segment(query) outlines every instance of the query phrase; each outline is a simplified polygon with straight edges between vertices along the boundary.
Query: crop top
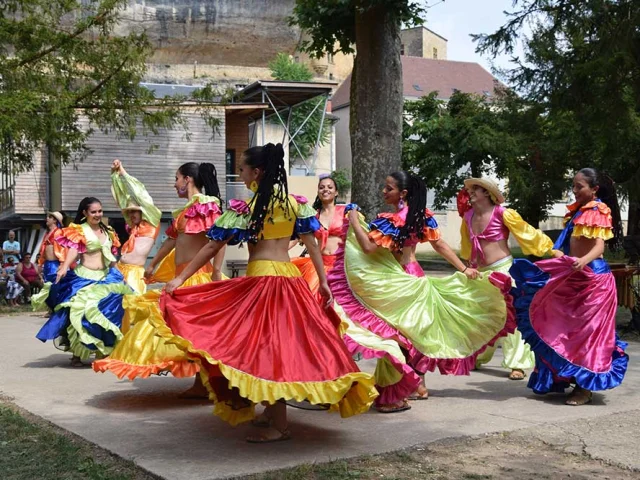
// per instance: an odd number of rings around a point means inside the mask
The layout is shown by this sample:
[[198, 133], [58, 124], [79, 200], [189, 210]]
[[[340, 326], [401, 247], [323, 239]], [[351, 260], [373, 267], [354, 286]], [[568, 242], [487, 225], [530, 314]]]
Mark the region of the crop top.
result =
[[106, 227], [106, 231], [107, 237], [104, 243], [101, 243], [99, 239], [90, 226], [86, 223], [77, 224], [73, 223], [66, 228], [60, 229], [60, 235], [54, 239], [59, 244], [66, 248], [74, 248], [81, 254], [101, 251], [105, 266], [115, 261], [118, 247], [120, 247], [120, 242], [116, 233], [111, 227]]
[[[370, 230], [368, 237], [377, 245], [381, 247], [386, 248], [393, 252], [400, 250], [398, 243], [401, 228], [405, 225], [408, 211], [408, 207], [406, 206], [396, 213], [382, 213], [378, 214], [376, 219], [369, 224]], [[425, 209], [425, 220], [423, 228], [423, 238], [421, 239], [415, 234], [411, 234], [411, 236], [405, 240], [404, 245], [410, 247], [429, 241], [436, 241], [440, 239], [441, 235], [437, 222], [434, 217], [434, 213], [428, 209]]]
[[286, 215], [283, 203], [273, 204], [273, 214], [268, 214], [264, 220], [262, 229], [257, 236], [252, 238], [248, 229], [253, 207], [251, 202], [239, 200], [229, 200], [229, 209], [216, 221], [207, 234], [210, 239], [218, 241], [227, 241], [231, 245], [236, 245], [245, 242], [255, 243], [259, 240], [265, 240], [283, 238], [297, 238], [300, 234], [315, 233], [321, 226], [316, 217], [316, 211], [309, 205], [305, 197], [290, 194], [288, 198], [290, 215]]
[[[341, 237], [343, 227], [346, 205], [336, 205], [335, 208], [334, 214], [327, 229], [320, 221], [320, 228], [314, 232], [314, 234], [319, 243], [321, 251], [325, 248], [329, 237]], [[315, 217], [320, 220], [320, 210]]]
[[200, 194], [195, 194], [186, 205], [172, 212], [174, 220], [165, 233], [169, 238], [176, 239], [180, 233], [191, 234], [197, 234], [207, 232], [221, 215], [220, 201], [217, 197]]
[[502, 240], [508, 240], [509, 234], [513, 234], [524, 253], [541, 257], [550, 252], [554, 245], [551, 239], [540, 230], [534, 228], [523, 220], [521, 216], [514, 210], [505, 208], [500, 205], [496, 205], [493, 210], [490, 221], [481, 233], [475, 234], [472, 228], [473, 209], [465, 211], [461, 227], [461, 257], [469, 261], [472, 266], [477, 266], [479, 261], [485, 262], [485, 258], [480, 241], [495, 242]]
[[39, 252], [40, 256], [38, 261], [39, 265], [44, 265], [46, 260], [45, 256], [46, 248], [47, 246], [52, 245], [54, 250], [54, 255], [58, 261], [63, 262], [65, 257], [65, 250], [63, 246], [54, 240], [58, 237], [62, 235], [62, 229], [57, 228], [52, 231], [47, 232], [42, 242]]
[[565, 227], [556, 241], [554, 248], [561, 250], [568, 255], [570, 251], [570, 237], [583, 237], [591, 239], [599, 239], [608, 240], [613, 238], [613, 224], [610, 208], [600, 200], [596, 199], [581, 207], [577, 202], [567, 206], [568, 211], [564, 218]]

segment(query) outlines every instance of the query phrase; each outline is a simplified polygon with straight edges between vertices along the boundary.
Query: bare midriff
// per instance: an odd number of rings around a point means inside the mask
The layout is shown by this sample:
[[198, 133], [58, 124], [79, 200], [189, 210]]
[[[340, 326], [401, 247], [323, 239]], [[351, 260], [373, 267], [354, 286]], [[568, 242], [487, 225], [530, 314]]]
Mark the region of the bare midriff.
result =
[[277, 239], [261, 240], [256, 244], [249, 244], [249, 262], [253, 261], [262, 260], [281, 262], [290, 262], [290, 258], [288, 252], [290, 238], [279, 238]]
[[499, 261], [511, 255], [507, 240], [501, 240], [492, 242], [480, 239], [480, 245], [484, 254], [484, 262], [479, 258], [477, 259], [479, 267], [487, 266]]
[[[570, 242], [570, 256], [578, 258], [582, 257], [588, 254], [594, 247], [596, 243], [597, 239], [591, 239], [584, 237], [571, 237]], [[602, 258], [602, 254], [601, 256], [598, 258]]]
[[341, 238], [337, 236], [329, 236], [326, 243], [325, 248], [321, 251], [322, 255], [335, 255], [341, 242]]
[[417, 261], [415, 256], [416, 246], [414, 245], [412, 246], [407, 246], [403, 247], [402, 252], [394, 252], [393, 254], [397, 261], [403, 266]]
[[50, 245], [46, 245], [44, 253], [45, 260], [48, 261], [54, 261], [58, 259], [55, 255], [54, 249], [53, 245], [49, 244]]
[[120, 261], [125, 264], [144, 266], [147, 260], [149, 254], [155, 242], [155, 239], [150, 237], [136, 237], [135, 242], [134, 251], [122, 254]]
[[81, 262], [82, 266], [91, 270], [102, 270], [107, 267], [104, 263], [102, 252], [99, 250], [92, 252], [87, 252], [82, 254], [82, 258]]
[[203, 246], [209, 242], [208, 238], [206, 236], [205, 231], [197, 234], [190, 234], [180, 233], [176, 239], [175, 252], [175, 261], [176, 265], [181, 265], [189, 262], [193, 259]]

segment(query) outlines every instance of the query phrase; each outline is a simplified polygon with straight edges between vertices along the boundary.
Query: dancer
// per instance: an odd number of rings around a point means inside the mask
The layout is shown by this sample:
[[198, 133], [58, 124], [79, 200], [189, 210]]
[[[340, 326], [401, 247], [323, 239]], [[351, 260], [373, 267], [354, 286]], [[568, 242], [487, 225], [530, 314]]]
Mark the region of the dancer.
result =
[[[397, 342], [404, 351], [407, 361], [422, 379], [418, 389], [408, 398], [418, 400], [427, 399], [429, 394], [424, 383], [423, 374], [438, 367], [442, 374], [467, 375], [473, 367], [478, 353], [516, 327], [506, 299], [510, 285], [509, 276], [500, 273], [479, 280], [477, 270], [464, 265], [441, 237], [437, 223], [426, 206], [426, 189], [422, 180], [405, 172], [394, 172], [386, 178], [383, 194], [385, 203], [394, 207], [396, 213], [382, 213], [367, 227], [356, 209], [350, 209], [345, 227], [346, 242], [338, 251], [335, 267], [329, 274], [329, 281], [336, 300], [351, 320], [384, 339]], [[434, 249], [460, 272], [447, 278], [427, 278], [414, 256], [417, 242], [430, 242]], [[379, 362], [376, 379], [382, 396], [386, 394], [384, 387], [398, 382], [401, 375], [407, 383], [408, 374], [387, 366], [388, 358]], [[401, 389], [394, 389], [386, 398], [386, 403], [377, 406], [379, 411], [386, 413], [407, 409], [406, 398], [400, 397]]]
[[510, 272], [516, 283], [513, 292], [518, 321], [518, 328], [536, 356], [536, 365], [527, 385], [536, 393], [562, 392], [571, 384], [575, 385], [566, 401], [567, 405], [578, 406], [592, 402], [592, 392], [614, 388], [622, 383], [628, 364], [628, 357], [624, 350], [627, 344], [617, 339], [615, 317], [617, 306], [617, 297], [614, 279], [603, 256], [606, 241], [615, 242], [621, 238], [622, 230], [618, 201], [612, 179], [591, 168], [584, 168], [575, 175], [573, 182], [574, 203], [568, 206], [568, 212], [565, 216], [565, 227], [555, 244], [557, 258], [539, 261], [534, 264], [525, 259], [516, 259]]
[[[515, 210], [502, 207], [505, 199], [495, 182], [482, 178], [471, 178], [464, 181], [465, 191], [460, 193], [469, 201], [462, 201], [464, 211], [461, 229], [461, 247], [460, 256], [467, 261], [469, 266], [477, 268], [482, 272], [500, 272], [507, 273], [514, 262], [508, 245], [509, 235], [513, 235], [524, 254], [541, 257], [552, 253], [553, 241], [540, 230], [535, 229], [523, 220]], [[512, 380], [522, 380], [526, 377], [525, 369], [533, 369], [535, 360], [529, 346], [525, 344], [519, 330], [498, 341], [502, 345], [503, 359], [501, 367], [512, 370], [507, 377]], [[476, 367], [489, 362], [495, 353], [496, 345], [488, 348], [477, 358]]]
[[[221, 214], [221, 202], [215, 166], [209, 163], [188, 162], [179, 167], [176, 173], [174, 186], [179, 198], [189, 199], [186, 205], [173, 212], [174, 221], [166, 232], [168, 236], [144, 272], [148, 282], [165, 282], [180, 274], [207, 241], [206, 233]], [[131, 322], [131, 327], [110, 357], [93, 363], [93, 369], [97, 372], [111, 371], [120, 378], [127, 377], [131, 380], [137, 377], [145, 378], [168, 370], [175, 377], [191, 377], [197, 373], [198, 365], [189, 359], [187, 355], [175, 346], [165, 343], [150, 320], [153, 316], [162, 322], [162, 314], [159, 308], [160, 290], [150, 290], [144, 294], [126, 297], [124, 305]], [[222, 250], [214, 259], [214, 266], [207, 262], [187, 280], [187, 285], [195, 285], [212, 281], [212, 275], [221, 278], [220, 269], [224, 255]], [[193, 387], [182, 394], [182, 398], [201, 398], [208, 395], [205, 389], [196, 378], [196, 382]]]
[[[121, 249], [121, 257], [116, 266], [122, 273], [128, 285], [132, 287], [136, 293], [143, 293], [147, 290], [144, 280], [144, 267], [149, 253], [152, 249], [160, 229], [161, 211], [154, 205], [153, 200], [141, 182], [127, 173], [120, 160], [115, 159], [111, 166], [112, 193], [116, 202], [119, 206], [126, 221], [129, 238], [123, 245]], [[129, 330], [125, 325], [122, 332]]]
[[[203, 247], [186, 269], [167, 285], [162, 301], [167, 324], [157, 325], [161, 334], [187, 352], [201, 364], [200, 374], [215, 404], [214, 413], [233, 425], [254, 419], [256, 403], [266, 403], [265, 412], [253, 423], [267, 427], [263, 432], [248, 436], [246, 441], [262, 443], [289, 439], [285, 400], [308, 401], [313, 404], [329, 404], [344, 417], [367, 411], [377, 394], [371, 376], [358, 370], [338, 334], [339, 320], [332, 310], [325, 312], [315, 299], [295, 266], [289, 263], [288, 246], [291, 236], [299, 236], [308, 250], [319, 276], [319, 291], [328, 303], [331, 299], [319, 250], [313, 235], [319, 226], [314, 212], [302, 197], [288, 195], [283, 146], [269, 144], [263, 147], [254, 147], [246, 150], [239, 176], [256, 195], [248, 202], [232, 200], [229, 209], [208, 233], [212, 241]], [[178, 288], [190, 275], [207, 262], [226, 243], [234, 244], [249, 242], [249, 260], [246, 277], [187, 288]]]
[[62, 235], [62, 229], [64, 225], [64, 218], [63, 213], [57, 212], [48, 212], [46, 219], [46, 225], [47, 231], [40, 247], [39, 264], [42, 269], [43, 280], [50, 283], [55, 281], [58, 269], [65, 256], [65, 249], [54, 239]]
[[[116, 260], [114, 256], [120, 244], [116, 233], [102, 222], [103, 213], [101, 201], [93, 197], [85, 197], [80, 203], [75, 220], [69, 227], [62, 229], [55, 241], [67, 249], [66, 256], [56, 275], [55, 284], [47, 283], [38, 295], [46, 299], [46, 303], [54, 312], [36, 336], [40, 341], [52, 340], [61, 337], [65, 338], [63, 344], [73, 353], [72, 366], [82, 366], [82, 360], [88, 358], [93, 353], [99, 356], [109, 355], [122, 335], [120, 330], [123, 314], [122, 301], [123, 295], [133, 292], [125, 283], [123, 276], [114, 266]], [[68, 270], [75, 261], [80, 259], [80, 264], [73, 270]]]

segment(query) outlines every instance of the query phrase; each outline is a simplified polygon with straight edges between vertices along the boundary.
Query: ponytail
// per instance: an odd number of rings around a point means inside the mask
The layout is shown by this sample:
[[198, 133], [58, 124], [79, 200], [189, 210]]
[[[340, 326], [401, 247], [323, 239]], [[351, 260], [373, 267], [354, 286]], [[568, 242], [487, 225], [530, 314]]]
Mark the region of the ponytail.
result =
[[193, 179], [195, 187], [206, 195], [217, 197], [221, 202], [221, 197], [217, 177], [217, 172], [215, 167], [212, 163], [204, 162], [199, 164], [195, 162], [189, 162], [180, 166], [178, 169], [181, 175], [190, 177]]
[[425, 214], [427, 195], [426, 187], [423, 181], [418, 177], [411, 175], [403, 170], [389, 174], [395, 180], [400, 191], [407, 190], [406, 201], [408, 208], [405, 224], [400, 230], [400, 234], [397, 241], [398, 248], [402, 248], [407, 238], [415, 234], [421, 241], [424, 236]]
[[252, 147], [244, 152], [245, 162], [248, 166], [262, 170], [263, 175], [258, 185], [257, 191], [250, 202], [252, 212], [248, 227], [249, 234], [253, 243], [257, 242], [258, 236], [262, 230], [265, 218], [269, 215], [273, 215], [275, 203], [281, 204], [286, 218], [290, 218], [290, 208], [288, 198], [288, 186], [284, 158], [284, 151], [282, 145], [269, 143], [263, 146]]
[[623, 235], [623, 228], [622, 224], [619, 204], [614, 181], [609, 175], [601, 171], [591, 168], [583, 168], [578, 172], [584, 177], [591, 188], [598, 187], [597, 193], [597, 197], [610, 208], [612, 217], [613, 234], [613, 238], [606, 242], [611, 251], [615, 251], [622, 247]]

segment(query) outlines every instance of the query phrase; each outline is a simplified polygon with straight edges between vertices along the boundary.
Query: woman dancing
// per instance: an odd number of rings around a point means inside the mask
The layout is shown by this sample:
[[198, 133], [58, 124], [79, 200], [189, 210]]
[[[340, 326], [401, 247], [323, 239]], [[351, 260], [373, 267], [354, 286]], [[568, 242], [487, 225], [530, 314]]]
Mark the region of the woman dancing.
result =
[[[148, 282], [166, 282], [182, 272], [203, 245], [209, 242], [205, 234], [221, 214], [221, 202], [216, 172], [214, 164], [189, 162], [180, 166], [176, 172], [174, 186], [179, 198], [189, 198], [187, 204], [173, 212], [174, 221], [166, 232], [168, 236], [144, 272]], [[170, 371], [174, 376], [182, 378], [196, 375], [198, 368], [197, 364], [189, 360], [186, 354], [173, 345], [166, 344], [149, 319], [153, 317], [162, 323], [162, 314], [159, 308], [160, 290], [150, 290], [144, 294], [126, 297], [124, 305], [131, 322], [131, 327], [110, 357], [93, 363], [93, 369], [97, 372], [111, 371], [120, 378], [127, 377], [131, 380], [137, 377], [145, 378], [163, 371]], [[224, 250], [215, 257], [214, 266], [207, 262], [187, 280], [187, 285], [195, 285], [212, 281], [212, 275], [219, 278]], [[181, 395], [185, 398], [200, 398], [208, 393], [197, 380], [193, 387]]]
[[575, 175], [573, 182], [574, 203], [568, 206], [564, 229], [553, 247], [563, 252], [557, 252], [557, 258], [539, 261], [534, 264], [525, 259], [516, 259], [510, 272], [516, 283], [513, 293], [519, 328], [525, 341], [529, 344], [536, 357], [536, 365], [527, 385], [536, 393], [563, 392], [570, 384], [575, 386], [566, 401], [567, 405], [578, 406], [592, 402], [592, 392], [614, 388], [621, 384], [627, 368], [628, 356], [624, 351], [626, 344], [617, 339], [615, 318], [617, 303], [615, 281], [603, 256], [606, 241], [615, 242], [622, 236], [622, 229], [618, 203], [613, 180], [591, 168], [584, 168]]
[[[55, 284], [47, 283], [38, 295], [46, 299], [46, 303], [54, 312], [36, 336], [40, 341], [52, 340], [63, 336], [63, 343], [72, 353], [72, 366], [82, 366], [82, 360], [88, 358], [93, 352], [98, 356], [108, 356], [122, 336], [120, 329], [123, 315], [122, 300], [124, 295], [132, 292], [131, 288], [125, 284], [123, 276], [114, 266], [116, 260], [114, 256], [120, 244], [116, 233], [102, 222], [103, 213], [101, 201], [93, 197], [85, 197], [80, 203], [75, 220], [69, 227], [61, 229], [60, 234], [54, 241], [66, 248], [66, 256], [56, 275]], [[72, 270], [68, 270], [78, 259], [81, 263]]]
[[[285, 400], [293, 399], [318, 404], [329, 404], [345, 417], [366, 411], [377, 395], [371, 376], [359, 371], [338, 334], [339, 320], [332, 310], [324, 311], [310, 292], [299, 271], [289, 260], [288, 247], [291, 236], [299, 236], [309, 251], [319, 277], [319, 291], [326, 301], [332, 300], [325, 276], [321, 256], [313, 234], [319, 226], [313, 210], [302, 197], [288, 195], [283, 146], [270, 144], [263, 146], [246, 150], [239, 176], [255, 194], [250, 202], [230, 201], [230, 208], [208, 233], [212, 241], [205, 245], [185, 270], [167, 285], [162, 301], [167, 323], [158, 326], [160, 333], [187, 352], [201, 364], [200, 374], [215, 404], [214, 413], [233, 425], [255, 419], [254, 406], [259, 403], [267, 404], [264, 413], [254, 423], [267, 429], [247, 437], [247, 441], [262, 443], [289, 439]], [[225, 243], [248, 242], [250, 254], [246, 277], [187, 288], [177, 288], [194, 272], [211, 259]]]
[[[541, 257], [552, 253], [553, 241], [540, 230], [535, 229], [523, 220], [515, 210], [505, 208], [501, 205], [505, 200], [497, 185], [489, 179], [472, 178], [464, 180], [465, 190], [459, 197], [459, 203], [463, 204], [464, 213], [461, 228], [461, 250], [460, 255], [471, 266], [482, 272], [500, 272], [507, 273], [514, 262], [508, 244], [510, 233], [514, 237], [525, 254]], [[497, 342], [502, 344], [503, 359], [502, 367], [511, 370], [508, 378], [512, 380], [522, 380], [526, 377], [525, 369], [534, 368], [534, 356], [529, 347], [522, 339], [521, 333], [518, 330]], [[496, 345], [488, 348], [478, 357], [476, 366], [488, 363], [495, 353]], [[461, 201], [460, 196], [464, 196], [467, 201]]]
[[[473, 368], [477, 354], [516, 327], [506, 299], [510, 285], [509, 276], [500, 273], [479, 280], [477, 270], [464, 265], [441, 237], [437, 223], [426, 206], [426, 189], [422, 180], [405, 172], [394, 172], [386, 178], [383, 193], [385, 203], [394, 207], [395, 213], [380, 213], [368, 228], [355, 208], [350, 209], [345, 227], [346, 242], [338, 251], [335, 267], [329, 274], [329, 281], [336, 301], [353, 322], [388, 341], [396, 341], [403, 350], [407, 362], [422, 379], [417, 389], [409, 398], [420, 400], [429, 398], [423, 377], [425, 371], [433, 371], [436, 367], [444, 374], [466, 375]], [[410, 384], [411, 374], [388, 366], [388, 357], [378, 363], [376, 380], [385, 402], [377, 405], [379, 412], [390, 413], [407, 409], [406, 390], [395, 388], [386, 393], [385, 388], [399, 383]], [[429, 242], [433, 248], [460, 272], [447, 278], [426, 278], [414, 255], [418, 242]]]
[[58, 269], [60, 265], [64, 260], [65, 254], [64, 248], [54, 239], [62, 235], [61, 231], [64, 225], [64, 216], [59, 212], [48, 212], [46, 219], [46, 225], [47, 231], [40, 247], [39, 263], [42, 269], [43, 281], [51, 283], [55, 281]]

